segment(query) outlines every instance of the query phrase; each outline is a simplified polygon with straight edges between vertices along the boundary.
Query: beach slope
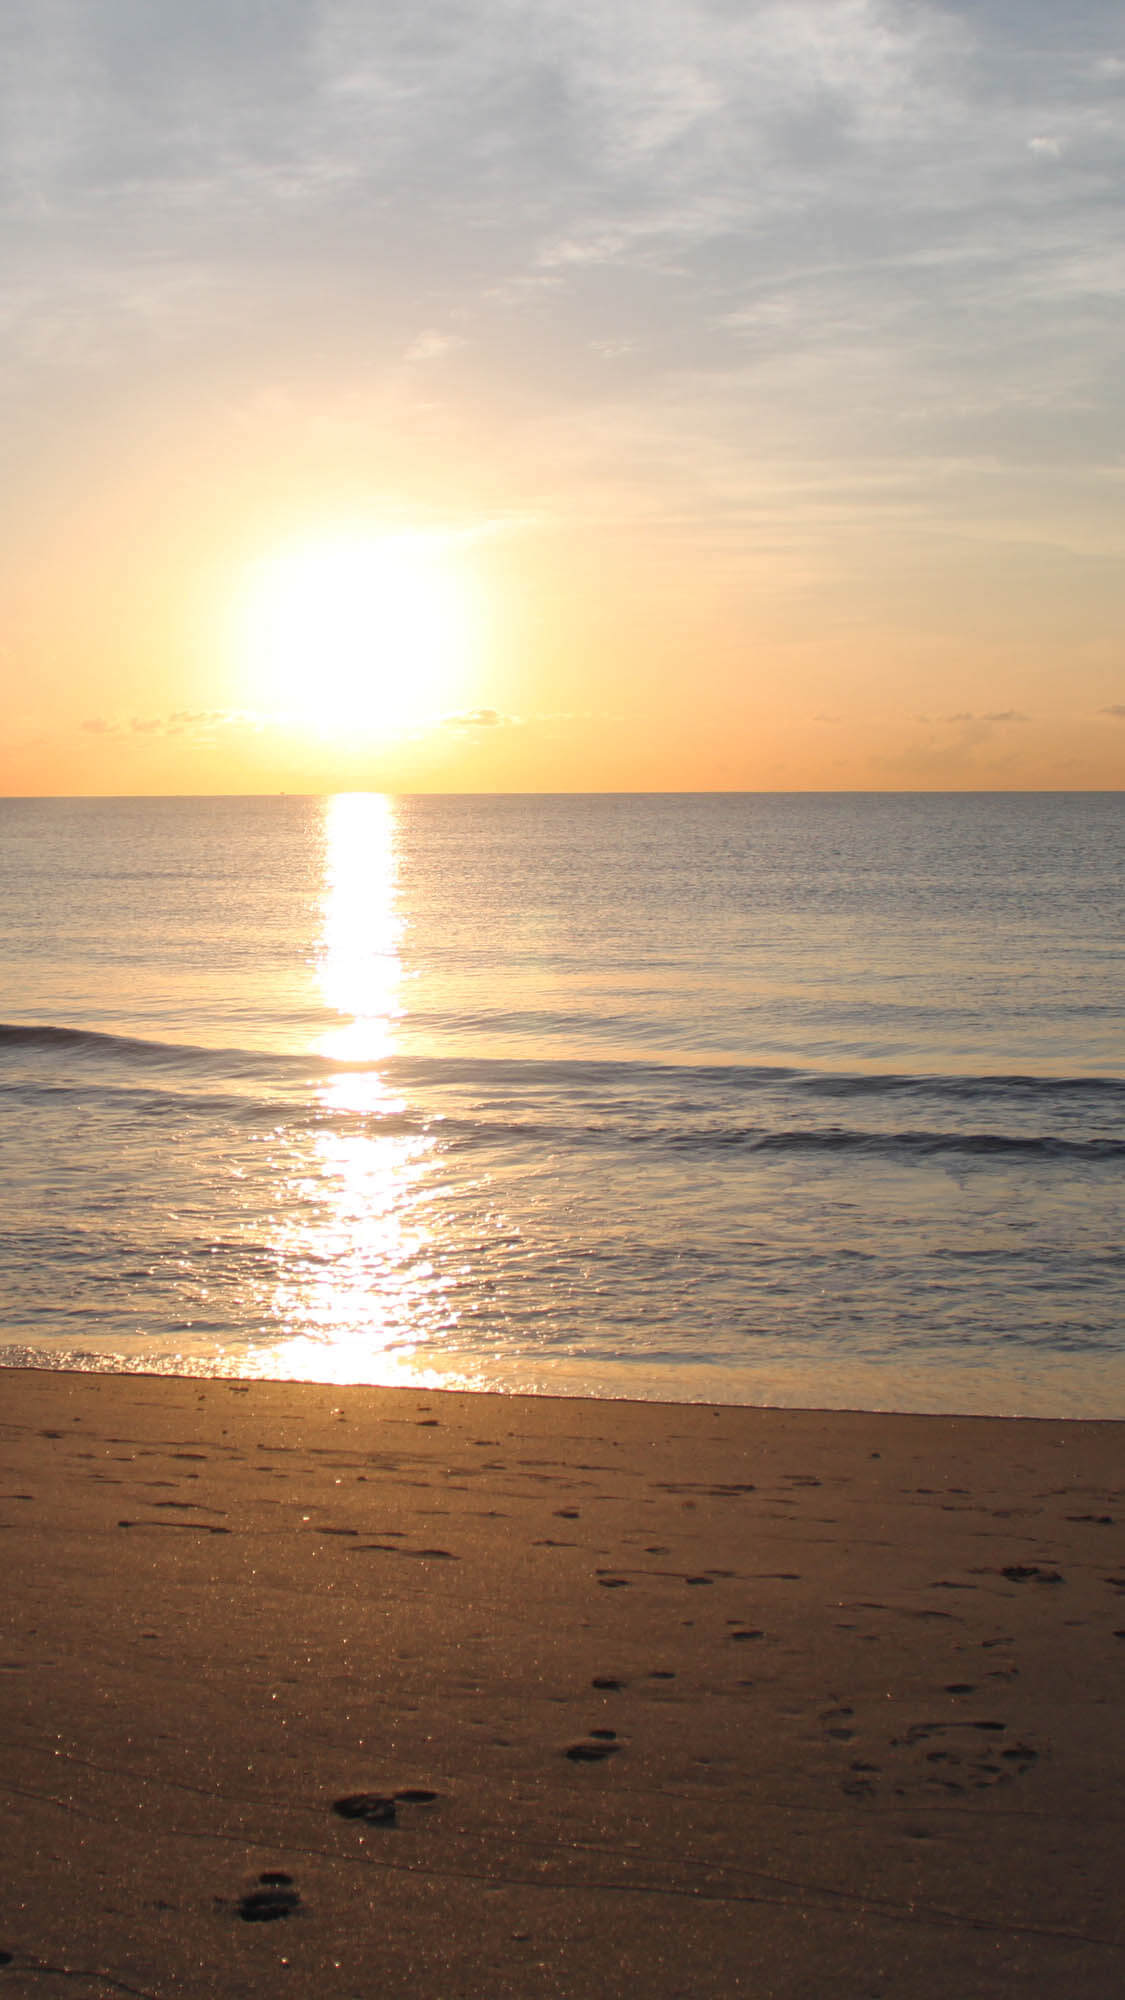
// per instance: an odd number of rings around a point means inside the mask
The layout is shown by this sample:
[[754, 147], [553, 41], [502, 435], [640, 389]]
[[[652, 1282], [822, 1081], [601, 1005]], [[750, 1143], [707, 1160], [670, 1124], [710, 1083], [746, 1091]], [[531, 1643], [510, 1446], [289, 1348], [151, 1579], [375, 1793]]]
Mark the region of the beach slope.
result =
[[387, 1991], [524, 2000], [545, 1996], [783, 1996], [783, 2000], [960, 2000], [1028, 1994], [1097, 2000], [1125, 1991], [1125, 1828], [1121, 1710], [1125, 1654], [1125, 1426], [1101, 1423], [823, 1414], [4, 1370], [0, 1377], [0, 1542], [5, 1556], [0, 1655], [0, 1996], [360, 1999]]

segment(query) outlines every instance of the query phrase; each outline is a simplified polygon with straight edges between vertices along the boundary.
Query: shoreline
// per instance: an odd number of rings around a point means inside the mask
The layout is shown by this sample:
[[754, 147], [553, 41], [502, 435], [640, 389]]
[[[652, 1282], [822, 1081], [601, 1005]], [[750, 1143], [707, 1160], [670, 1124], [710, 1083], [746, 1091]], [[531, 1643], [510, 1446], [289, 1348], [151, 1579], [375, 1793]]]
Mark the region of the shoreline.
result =
[[[1034, 1383], [987, 1363], [937, 1367], [929, 1364], [809, 1360], [771, 1365], [759, 1362], [739, 1369], [722, 1364], [599, 1361], [597, 1366], [571, 1358], [530, 1372], [527, 1365], [489, 1357], [487, 1379], [467, 1365], [460, 1375], [451, 1365], [404, 1367], [380, 1380], [332, 1379], [331, 1375], [283, 1371], [284, 1351], [274, 1348], [230, 1353], [228, 1366], [220, 1367], [213, 1352], [162, 1357], [151, 1350], [138, 1352], [37, 1348], [0, 1340], [0, 1383], [10, 1371], [244, 1385], [278, 1383], [292, 1387], [386, 1390], [411, 1393], [489, 1395], [536, 1400], [629, 1403], [660, 1409], [707, 1406], [872, 1415], [994, 1418], [999, 1421], [1125, 1422], [1125, 1352], [1093, 1356], [1037, 1356]], [[820, 1394], [810, 1401], [810, 1383]]]
[[122, 1992], [197, 2000], [282, 1993], [354, 2000], [390, 1983], [445, 1996], [696, 1994], [937, 2000], [1024, 1992], [1109, 2000], [1125, 1973], [1119, 1886], [1125, 1854], [1120, 1680], [1125, 1661], [1125, 1423], [1106, 1419], [885, 1414], [6, 1368], [0, 1371], [0, 1533], [7, 1556], [0, 1677], [6, 1723], [0, 1976], [14, 1994], [47, 1991], [55, 1973], [83, 2000]]

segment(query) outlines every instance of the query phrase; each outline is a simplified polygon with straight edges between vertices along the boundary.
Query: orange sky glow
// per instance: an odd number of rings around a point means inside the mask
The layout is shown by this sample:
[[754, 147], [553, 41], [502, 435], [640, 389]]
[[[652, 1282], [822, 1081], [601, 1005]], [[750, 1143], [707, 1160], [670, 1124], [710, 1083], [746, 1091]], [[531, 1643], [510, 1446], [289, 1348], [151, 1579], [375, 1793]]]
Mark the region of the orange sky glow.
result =
[[1112, 9], [835, 0], [718, 9], [699, 0], [653, 0], [644, 9], [436, 2], [407, 33], [367, 5], [285, 0], [283, 35], [252, 10], [17, 3], [3, 92], [9, 196], [0, 224], [12, 305], [0, 329], [6, 448], [0, 476], [0, 794], [298, 791], [1117, 788], [1125, 781], [1123, 404], [1113, 331], [1122, 285], [1112, 192], [1125, 168], [1125, 50]]

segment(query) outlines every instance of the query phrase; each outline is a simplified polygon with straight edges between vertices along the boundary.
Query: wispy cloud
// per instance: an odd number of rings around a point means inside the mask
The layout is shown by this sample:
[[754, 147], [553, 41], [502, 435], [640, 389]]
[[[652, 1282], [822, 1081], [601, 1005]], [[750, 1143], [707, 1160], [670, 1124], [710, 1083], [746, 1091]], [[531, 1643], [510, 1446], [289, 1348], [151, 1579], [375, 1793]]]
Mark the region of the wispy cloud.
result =
[[[1116, 292], [1113, 218], [1099, 204], [1125, 159], [1125, 141], [1114, 121], [1116, 37], [1106, 11], [1090, 3], [1068, 11], [1067, 26], [1019, 44], [1018, 87], [1013, 88], [1011, 32], [999, 0], [973, 10], [892, 0], [776, 0], [730, 9], [684, 0], [631, 0], [610, 10], [591, 1], [435, 0], [410, 25], [362, 0], [281, 0], [265, 14], [200, 2], [194, 6], [14, 2], [4, 109], [15, 265], [57, 299], [109, 269], [119, 280], [118, 309], [159, 317], [158, 296], [188, 288], [196, 330], [208, 314], [207, 290], [225, 271], [268, 314], [280, 272], [306, 272], [324, 326], [345, 302], [377, 346], [417, 296], [454, 299], [482, 338], [500, 286], [545, 273], [572, 296], [562, 334], [582, 320], [592, 341], [630, 341], [658, 315], [659, 346], [682, 361], [686, 328], [706, 366], [705, 324], [742, 327], [787, 353], [796, 327], [813, 348], [849, 323], [926, 354], [936, 291], [972, 307], [977, 360], [982, 365], [1012, 293], [1035, 296], [1047, 314], [1036, 348], [1102, 278]], [[438, 321], [409, 340], [426, 357], [450, 337]], [[1077, 250], [1087, 263], [1084, 291], [1066, 286], [1066, 262]], [[1035, 159], [1061, 165], [1047, 209]], [[590, 290], [599, 270], [616, 282]], [[1020, 351], [1008, 330], [1008, 366]]]
[[1028, 723], [1031, 719], [1029, 715], [1014, 709], [1008, 709], [977, 714], [966, 711], [960, 711], [940, 718], [941, 721], [951, 724], [1011, 724]]
[[217, 734], [229, 730], [259, 727], [258, 719], [246, 711], [181, 709], [158, 715], [122, 717], [97, 716], [83, 720], [80, 726], [84, 733], [106, 736], [186, 736], [209, 741]]
[[520, 718], [504, 714], [494, 708], [484, 707], [447, 715], [442, 718], [443, 727], [459, 730], [470, 730], [520, 726]]
[[[1121, 22], [1103, 0], [658, 0], [435, 0], [412, 10], [357, 1], [8, 0], [0, 75], [1, 386], [6, 458], [0, 493], [14, 514], [51, 451], [75, 489], [113, 483], [106, 438], [141, 457], [173, 409], [198, 428], [200, 461], [233, 475], [275, 448], [288, 494], [390, 495], [404, 518], [546, 523], [556, 537], [630, 545], [618, 575], [671, 590], [677, 562], [706, 561], [709, 589], [749, 630], [760, 605], [858, 636], [881, 624], [942, 644], [951, 626], [949, 579], [975, 578], [956, 644], [977, 612], [998, 664], [990, 683], [914, 680], [910, 708], [980, 703], [945, 726], [995, 732], [1029, 719], [1004, 704], [1027, 639], [1044, 551], [1104, 634], [1120, 630], [1120, 470], [1125, 442], [1119, 327], [1125, 284], [1119, 201], [1125, 170]], [[150, 735], [230, 726], [217, 718], [112, 720], [109, 690], [90, 729]], [[804, 712], [850, 708], [829, 685], [802, 695]], [[468, 709], [450, 728], [496, 729], [491, 711]], [[1089, 717], [1101, 696], [1085, 682], [1079, 700]]]
[[410, 342], [405, 351], [404, 358], [408, 363], [424, 364], [440, 360], [457, 350], [463, 343], [460, 337], [434, 329], [425, 329]]

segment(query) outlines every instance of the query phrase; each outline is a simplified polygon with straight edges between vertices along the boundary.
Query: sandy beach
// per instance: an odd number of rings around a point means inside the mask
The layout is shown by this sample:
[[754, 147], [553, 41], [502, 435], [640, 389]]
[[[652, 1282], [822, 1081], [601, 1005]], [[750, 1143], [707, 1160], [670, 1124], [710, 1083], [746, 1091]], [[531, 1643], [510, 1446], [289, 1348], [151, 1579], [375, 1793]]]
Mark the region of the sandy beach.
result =
[[0, 1673], [4, 1750], [0, 1995], [207, 2000], [279, 1994], [357, 2000], [389, 1990], [439, 1996], [751, 1995], [792, 2000], [1118, 1995], [1125, 1984], [1125, 1809], [1120, 1698], [1125, 1660], [1125, 1439], [1122, 1425], [679, 1407], [6, 1370], [0, 1380], [4, 1581]]

